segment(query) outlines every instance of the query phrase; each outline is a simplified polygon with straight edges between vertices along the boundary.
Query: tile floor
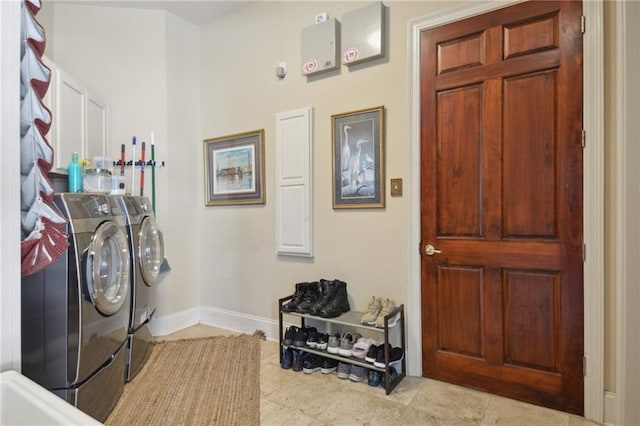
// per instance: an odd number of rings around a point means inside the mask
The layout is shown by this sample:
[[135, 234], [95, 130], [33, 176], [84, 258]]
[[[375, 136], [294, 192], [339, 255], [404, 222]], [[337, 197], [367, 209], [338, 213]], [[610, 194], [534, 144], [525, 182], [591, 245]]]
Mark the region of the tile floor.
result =
[[[382, 388], [372, 388], [365, 383], [357, 383], [338, 379], [335, 374], [325, 375], [319, 372], [309, 375], [279, 368], [279, 343], [265, 340], [262, 345], [260, 381], [261, 391], [261, 425], [268, 425], [453, 425], [551, 425], [583, 426], [596, 424], [581, 417], [425, 378], [405, 377], [392, 393], [387, 396]], [[198, 324], [161, 339], [174, 339], [234, 334], [230, 331]]]

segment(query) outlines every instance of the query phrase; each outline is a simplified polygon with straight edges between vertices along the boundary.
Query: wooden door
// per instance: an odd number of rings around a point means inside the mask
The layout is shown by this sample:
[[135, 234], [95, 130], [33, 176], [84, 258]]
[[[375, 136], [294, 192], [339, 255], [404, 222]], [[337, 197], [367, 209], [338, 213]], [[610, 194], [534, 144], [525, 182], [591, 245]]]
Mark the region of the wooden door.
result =
[[[581, 2], [527, 2], [424, 32], [421, 41], [421, 217], [423, 374], [429, 377], [575, 413], [583, 413], [583, 330], [582, 127], [582, 67]], [[424, 252], [429, 244], [437, 251]]]

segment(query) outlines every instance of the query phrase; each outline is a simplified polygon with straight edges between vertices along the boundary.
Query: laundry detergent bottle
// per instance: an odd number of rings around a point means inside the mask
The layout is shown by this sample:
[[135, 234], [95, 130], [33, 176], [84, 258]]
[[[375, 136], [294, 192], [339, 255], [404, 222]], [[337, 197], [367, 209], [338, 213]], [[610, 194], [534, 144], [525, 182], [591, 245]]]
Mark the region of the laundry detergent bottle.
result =
[[72, 156], [72, 160], [68, 167], [68, 174], [69, 192], [82, 192], [82, 168], [78, 160], [78, 153], [74, 152]]

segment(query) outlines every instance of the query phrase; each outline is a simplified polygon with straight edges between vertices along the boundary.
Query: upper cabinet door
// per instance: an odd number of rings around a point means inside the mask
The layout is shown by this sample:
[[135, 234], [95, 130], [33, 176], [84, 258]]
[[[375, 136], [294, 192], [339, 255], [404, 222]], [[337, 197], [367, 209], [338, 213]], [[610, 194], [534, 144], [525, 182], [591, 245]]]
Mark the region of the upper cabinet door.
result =
[[52, 71], [51, 83], [44, 99], [45, 104], [52, 112], [52, 124], [47, 138], [54, 151], [54, 169], [66, 169], [74, 152], [78, 153], [79, 157], [91, 160], [98, 156], [105, 156], [108, 127], [108, 104], [104, 99], [91, 92], [87, 87], [48, 58], [44, 57], [45, 63]]
[[73, 153], [78, 152], [80, 158], [85, 158], [84, 146], [85, 134], [85, 119], [86, 97], [83, 87], [72, 77], [62, 70], [58, 68], [57, 75], [56, 88], [53, 115], [53, 120], [56, 124], [55, 145], [53, 145], [55, 151], [56, 165], [59, 168], [67, 168]]
[[98, 156], [105, 156], [106, 148], [107, 124], [107, 103], [93, 93], [87, 92], [86, 105], [86, 144], [84, 145], [85, 151], [85, 158], [91, 159]]

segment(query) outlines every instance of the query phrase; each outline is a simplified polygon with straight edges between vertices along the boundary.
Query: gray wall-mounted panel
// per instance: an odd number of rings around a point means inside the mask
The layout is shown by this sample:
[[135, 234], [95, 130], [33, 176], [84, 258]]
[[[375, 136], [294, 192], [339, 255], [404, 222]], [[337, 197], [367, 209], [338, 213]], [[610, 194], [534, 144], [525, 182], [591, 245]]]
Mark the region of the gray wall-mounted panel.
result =
[[344, 65], [351, 65], [378, 58], [384, 57], [385, 53], [384, 49], [385, 33], [385, 8], [382, 2], [377, 2], [364, 7], [344, 14], [342, 18], [342, 60]]
[[303, 75], [311, 76], [320, 73], [337, 69], [339, 65], [338, 57], [339, 47], [339, 22], [334, 18], [321, 23], [303, 29], [302, 34], [302, 51]]

